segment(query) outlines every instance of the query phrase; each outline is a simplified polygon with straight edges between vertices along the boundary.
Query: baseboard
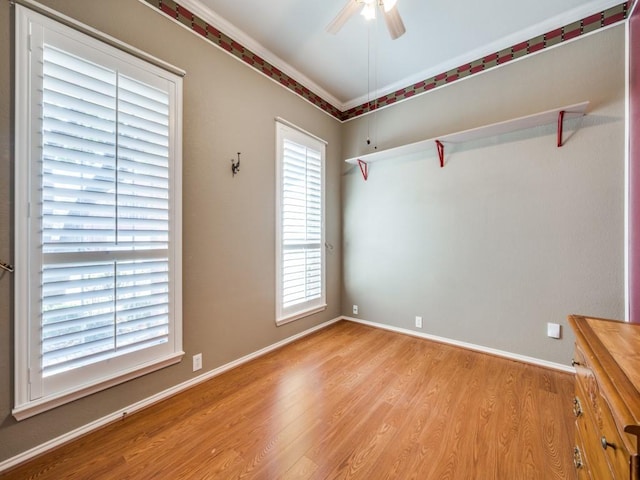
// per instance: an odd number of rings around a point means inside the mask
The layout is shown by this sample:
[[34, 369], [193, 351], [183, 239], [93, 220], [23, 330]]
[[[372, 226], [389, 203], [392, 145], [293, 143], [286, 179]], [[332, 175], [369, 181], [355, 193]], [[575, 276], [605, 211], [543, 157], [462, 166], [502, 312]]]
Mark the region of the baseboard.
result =
[[521, 362], [568, 373], [575, 373], [575, 369], [570, 366], [509, 352], [469, 343], [442, 337], [384, 324], [346, 316], [343, 316], [342, 319], [349, 321], [366, 325], [373, 327], [426, 339], [467, 349], [497, 356]]
[[250, 361], [269, 353], [297, 340], [329, 326], [339, 321], [344, 320], [394, 332], [434, 341], [538, 366], [569, 373], [575, 373], [575, 369], [569, 366], [509, 352], [429, 334], [346, 316], [340, 316], [285, 339], [179, 384], [110, 414], [6, 460], [0, 463], [0, 473], [33, 459], [65, 444], [136, 412], [144, 409]]
[[151, 406], [241, 365], [280, 348], [299, 339], [325, 328], [343, 319], [343, 317], [338, 317], [292, 336], [219, 367], [133, 404], [60, 436], [6, 460], [0, 462], [0, 473], [18, 466], [65, 444], [136, 412]]

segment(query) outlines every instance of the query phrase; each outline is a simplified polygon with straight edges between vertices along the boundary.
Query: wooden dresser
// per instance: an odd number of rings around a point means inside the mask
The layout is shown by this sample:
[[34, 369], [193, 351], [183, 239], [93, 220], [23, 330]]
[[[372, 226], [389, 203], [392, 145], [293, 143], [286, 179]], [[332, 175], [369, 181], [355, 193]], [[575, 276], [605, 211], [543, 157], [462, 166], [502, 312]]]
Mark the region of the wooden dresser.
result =
[[576, 424], [574, 456], [578, 479], [605, 480], [631, 479], [640, 480], [640, 326], [623, 322], [585, 317], [573, 315], [569, 317], [569, 322], [577, 336], [573, 364], [576, 370], [576, 382], [573, 409]]

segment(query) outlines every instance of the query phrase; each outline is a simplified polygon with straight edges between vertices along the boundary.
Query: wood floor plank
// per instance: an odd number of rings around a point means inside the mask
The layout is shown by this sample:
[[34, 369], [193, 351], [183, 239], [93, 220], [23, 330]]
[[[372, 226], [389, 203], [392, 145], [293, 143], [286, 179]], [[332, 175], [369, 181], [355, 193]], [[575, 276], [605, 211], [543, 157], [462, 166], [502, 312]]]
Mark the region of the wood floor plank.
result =
[[508, 479], [575, 480], [571, 456], [573, 428], [570, 408], [574, 383], [571, 375], [349, 322], [339, 322], [82, 438], [0, 476], [0, 480], [62, 480], [233, 479], [287, 480], [296, 479], [396, 479], [409, 480]]
[[317, 469], [317, 465], [308, 458], [303, 456], [294, 466], [286, 472], [282, 478], [282, 480], [308, 480], [315, 471]]

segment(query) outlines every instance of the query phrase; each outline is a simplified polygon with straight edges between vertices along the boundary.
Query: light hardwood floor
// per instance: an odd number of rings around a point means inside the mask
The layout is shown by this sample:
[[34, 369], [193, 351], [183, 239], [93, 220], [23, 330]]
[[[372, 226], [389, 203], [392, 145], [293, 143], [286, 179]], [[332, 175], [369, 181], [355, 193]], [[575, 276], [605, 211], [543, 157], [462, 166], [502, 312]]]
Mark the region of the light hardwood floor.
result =
[[571, 457], [573, 421], [570, 411], [574, 384], [571, 375], [390, 332], [342, 321], [74, 442], [1, 476], [0, 480], [27, 479], [253, 479], [376, 479], [461, 480], [576, 479]]

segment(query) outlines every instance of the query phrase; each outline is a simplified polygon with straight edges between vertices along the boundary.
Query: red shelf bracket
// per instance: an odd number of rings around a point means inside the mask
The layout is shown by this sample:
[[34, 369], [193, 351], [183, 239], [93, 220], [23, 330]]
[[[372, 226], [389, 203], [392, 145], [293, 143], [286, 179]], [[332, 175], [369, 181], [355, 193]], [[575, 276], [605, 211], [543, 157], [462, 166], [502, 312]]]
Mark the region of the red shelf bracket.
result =
[[361, 171], [363, 177], [366, 182], [368, 178], [368, 164], [365, 162], [359, 159], [357, 161]]
[[437, 146], [438, 154], [440, 162], [440, 167], [443, 168], [444, 166], [444, 147], [443, 143], [438, 140], [435, 140], [436, 146]]
[[558, 112], [558, 116], [557, 137], [557, 147], [562, 147], [563, 145], [563, 127], [565, 112], [566, 111], [562, 110]]

